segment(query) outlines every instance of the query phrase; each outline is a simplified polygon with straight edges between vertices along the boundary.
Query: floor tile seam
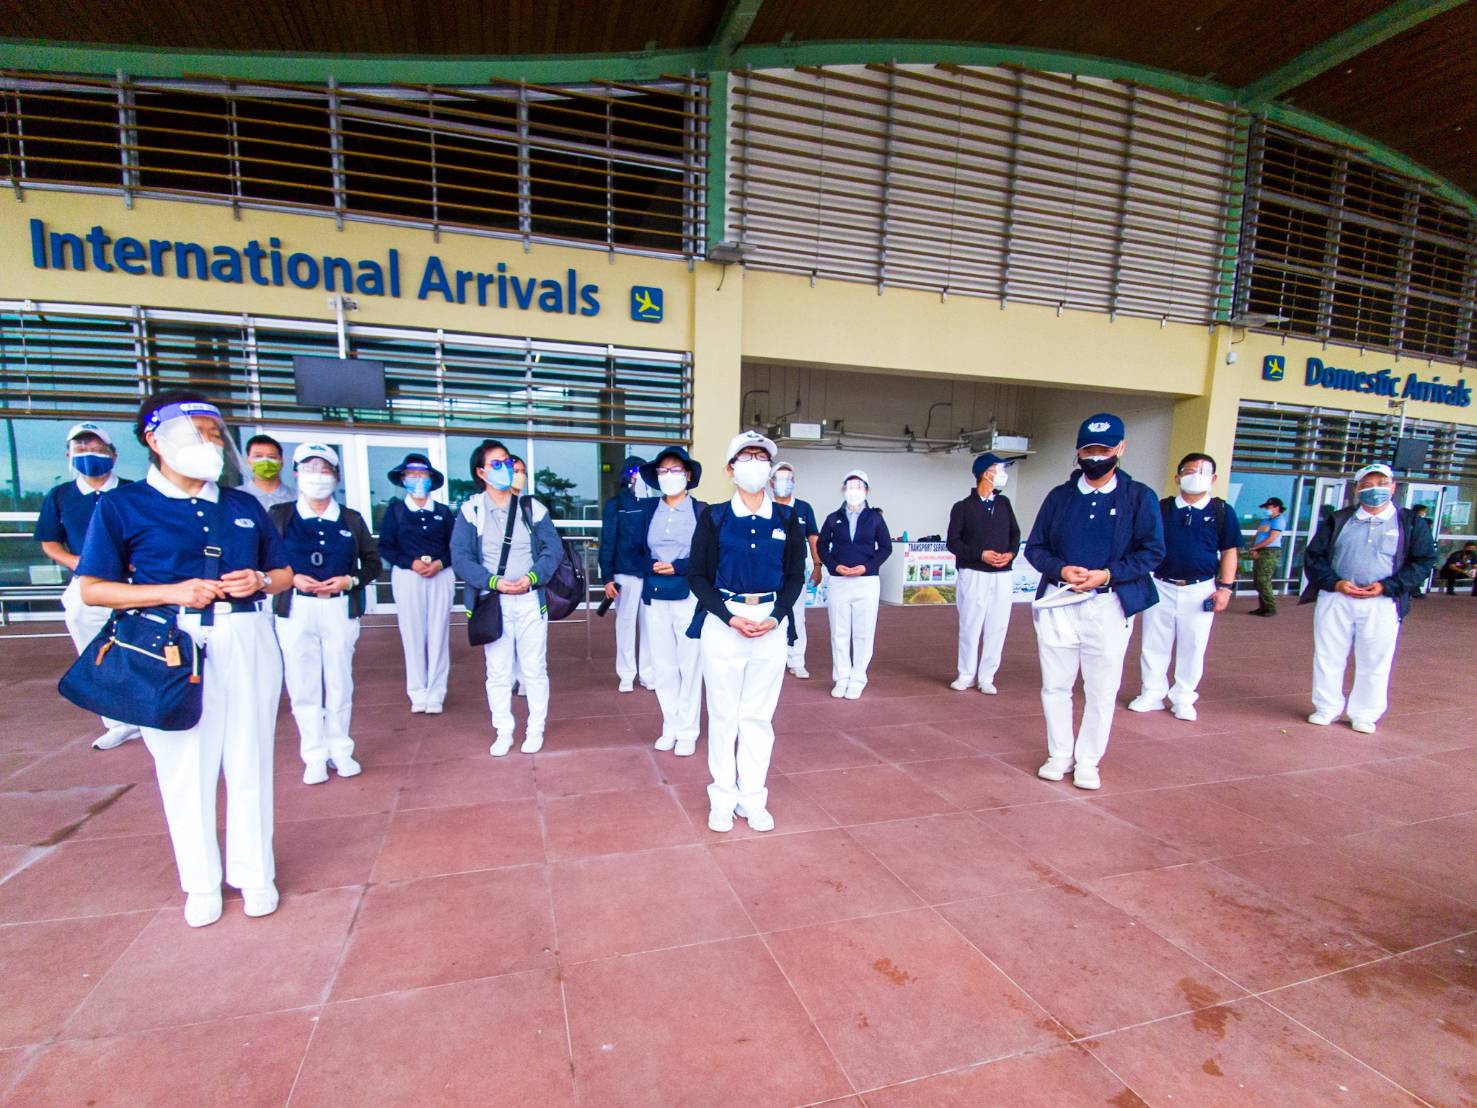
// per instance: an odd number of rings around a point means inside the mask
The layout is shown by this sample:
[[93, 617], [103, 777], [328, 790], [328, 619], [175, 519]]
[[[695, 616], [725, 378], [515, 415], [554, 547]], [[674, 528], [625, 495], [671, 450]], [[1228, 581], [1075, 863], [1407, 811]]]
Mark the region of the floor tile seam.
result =
[[[353, 942], [355, 931], [370, 893], [371, 885], [368, 881], [359, 886], [353, 909], [331, 969], [320, 993], [320, 1005], [329, 1003]], [[386, 829], [382, 832], [378, 849], [375, 853], [376, 862], [383, 851], [389, 825], [387, 820]], [[351, 889], [356, 886], [343, 886]], [[373, 867], [372, 863], [370, 869], [372, 875]]]
[[[1405, 950], [1393, 952], [1388, 951], [1381, 956], [1295, 981], [1282, 984], [1258, 991], [1254, 995], [1264, 999], [1271, 994], [1284, 991], [1300, 985], [1322, 980], [1384, 963], [1399, 961], [1411, 955], [1449, 943], [1467, 938], [1477, 938], [1477, 929], [1431, 941]], [[1459, 982], [1451, 981], [1436, 969], [1420, 966], [1424, 970], [1459, 987], [1465, 987]]]
[[289, 1108], [294, 1097], [306, 1067], [306, 1063], [311, 1051], [312, 1045], [318, 1031], [322, 1024], [322, 1006], [320, 1011], [311, 1021], [311, 1026], [289, 1088], [288, 1093], [283, 1103], [283, 1108]]
[[130, 1024], [123, 1029], [95, 1035], [60, 1035], [52, 1037], [43, 1044], [47, 1049], [74, 1043], [90, 1043], [190, 1029], [243, 1020], [297, 1013], [320, 1012], [330, 1005], [314, 1001], [309, 1003], [266, 1009], [245, 1011], [162, 1024], [142, 1026]]
[[736, 933], [654, 947], [618, 951], [596, 955], [592, 957], [572, 959], [561, 959], [561, 963], [571, 969], [627, 958], [633, 958], [674, 952], [744, 939], [759, 937], [764, 933], [756, 929]]
[[[155, 910], [152, 919], [144, 923], [137, 933], [103, 972], [97, 977], [92, 986], [60, 1024], [60, 1030], [64, 1031], [76, 1018], [86, 1004], [129, 953], [140, 941], [152, 923], [164, 913], [170, 911], [169, 907], [162, 906]], [[49, 1042], [53, 1043], [62, 1039], [59, 1033], [52, 1036]]]
[[[1434, 894], [1463, 905], [1469, 909], [1477, 909], [1477, 898], [1469, 899], [1426, 879], [1401, 870], [1396, 876], [1428, 893]], [[1344, 850], [1349, 835], [1336, 840], [1311, 844], [1327, 846], [1337, 851], [1353, 865], [1378, 865], [1387, 869], [1398, 869], [1398, 867], [1382, 861], [1358, 857]], [[1390, 828], [1376, 829], [1376, 831], [1395, 831], [1448, 817], [1435, 817], [1415, 824], [1400, 824]], [[1454, 813], [1459, 816], [1473, 814], [1470, 812]]]

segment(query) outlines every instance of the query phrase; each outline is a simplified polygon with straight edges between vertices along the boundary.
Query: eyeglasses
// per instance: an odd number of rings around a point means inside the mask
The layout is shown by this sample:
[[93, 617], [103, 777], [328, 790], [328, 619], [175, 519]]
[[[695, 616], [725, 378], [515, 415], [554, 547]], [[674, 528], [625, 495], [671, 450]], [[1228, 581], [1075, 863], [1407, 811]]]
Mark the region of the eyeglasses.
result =
[[489, 461], [485, 464], [485, 468], [498, 470], [503, 469], [513, 469], [513, 462], [509, 459], [499, 459]]
[[735, 461], [752, 461], [754, 460], [769, 461], [768, 453], [758, 448], [754, 448], [742, 451], [736, 456]]
[[685, 475], [687, 471], [684, 466], [671, 466], [658, 468], [654, 471], [659, 475]]

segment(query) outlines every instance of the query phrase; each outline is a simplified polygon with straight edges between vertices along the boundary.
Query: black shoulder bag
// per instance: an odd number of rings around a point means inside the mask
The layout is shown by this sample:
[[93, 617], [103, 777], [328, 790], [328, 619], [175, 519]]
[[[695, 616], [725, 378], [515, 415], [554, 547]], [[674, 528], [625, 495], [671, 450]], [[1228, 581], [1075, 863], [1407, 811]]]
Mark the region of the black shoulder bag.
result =
[[[473, 646], [483, 646], [496, 641], [502, 636], [503, 628], [500, 594], [495, 589], [485, 592], [479, 592], [468, 622], [469, 643]], [[518, 509], [517, 497], [510, 503], [495, 577], [501, 578], [507, 566]]]

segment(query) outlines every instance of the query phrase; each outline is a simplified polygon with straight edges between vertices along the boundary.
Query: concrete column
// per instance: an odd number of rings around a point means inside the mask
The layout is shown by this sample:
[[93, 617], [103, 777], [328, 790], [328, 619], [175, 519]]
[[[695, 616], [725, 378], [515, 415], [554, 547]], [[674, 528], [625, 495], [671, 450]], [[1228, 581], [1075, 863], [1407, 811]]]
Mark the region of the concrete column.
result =
[[693, 455], [711, 475], [698, 492], [704, 498], [721, 496], [723, 488], [722, 468], [726, 463], [725, 451], [730, 438], [740, 430], [741, 372], [744, 272], [738, 265], [726, 267], [699, 261], [693, 273]]
[[1241, 366], [1226, 364], [1226, 356], [1231, 350], [1232, 328], [1220, 326], [1215, 328], [1207, 345], [1208, 362], [1203, 368], [1202, 391], [1197, 395], [1178, 400], [1174, 403], [1169, 448], [1166, 496], [1177, 487], [1175, 469], [1180, 458], [1191, 452], [1205, 452], [1217, 460], [1217, 476], [1212, 495], [1226, 497], [1240, 396]]

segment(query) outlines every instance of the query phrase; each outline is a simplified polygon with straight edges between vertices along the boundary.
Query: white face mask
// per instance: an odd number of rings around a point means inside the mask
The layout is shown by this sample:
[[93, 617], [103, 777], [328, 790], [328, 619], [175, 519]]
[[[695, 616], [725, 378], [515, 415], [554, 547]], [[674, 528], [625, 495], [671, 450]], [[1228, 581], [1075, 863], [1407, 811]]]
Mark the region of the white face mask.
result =
[[208, 481], [217, 481], [221, 476], [224, 466], [224, 451], [221, 445], [199, 441], [180, 446], [159, 440], [159, 451], [164, 461], [176, 472], [187, 478]]
[[686, 475], [681, 473], [672, 474], [662, 473], [658, 475], [658, 484], [664, 496], [674, 496], [684, 491], [688, 486], [688, 479]]
[[330, 474], [311, 472], [307, 472], [298, 474], [298, 487], [301, 493], [311, 500], [326, 500], [332, 496], [338, 484], [336, 477]]
[[853, 509], [861, 507], [867, 499], [867, 491], [864, 486], [848, 484], [843, 491], [846, 504]]
[[1213, 475], [1202, 472], [1197, 472], [1181, 476], [1178, 483], [1181, 491], [1187, 494], [1197, 496], [1206, 492], [1211, 488], [1213, 481]]
[[742, 459], [733, 464], [733, 481], [744, 492], [757, 493], [764, 489], [769, 482], [770, 464], [762, 459]]
[[782, 499], [790, 497], [793, 493], [795, 484], [794, 477], [787, 470], [773, 477], [772, 487], [774, 495]]
[[1003, 466], [992, 467], [992, 486], [994, 491], [1002, 490], [1008, 484], [1009, 478], [1008, 470]]

